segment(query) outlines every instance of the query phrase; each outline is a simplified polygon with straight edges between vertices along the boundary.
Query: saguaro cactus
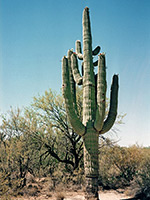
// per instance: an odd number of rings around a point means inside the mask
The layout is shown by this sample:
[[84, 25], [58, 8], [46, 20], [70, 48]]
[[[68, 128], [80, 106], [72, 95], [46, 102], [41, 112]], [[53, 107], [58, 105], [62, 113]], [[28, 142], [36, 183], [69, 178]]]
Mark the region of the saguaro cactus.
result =
[[[84, 158], [85, 180], [85, 186], [86, 190], [85, 195], [86, 199], [90, 199], [93, 198], [98, 199], [98, 150], [99, 134], [103, 134], [111, 129], [115, 121], [117, 115], [118, 93], [118, 76], [114, 74], [111, 89], [110, 102], [110, 106], [109, 111], [107, 117], [105, 115], [106, 93], [106, 76], [105, 53], [98, 54], [98, 61], [93, 63], [93, 56], [97, 55], [101, 49], [98, 45], [92, 52], [92, 37], [91, 33], [89, 13], [89, 9], [86, 7], [83, 12], [83, 55], [81, 49], [81, 44], [80, 40], [76, 41], [76, 51], [75, 53], [71, 50], [68, 51], [68, 55], [63, 57], [62, 64], [63, 91], [63, 95], [65, 100], [67, 114], [71, 124], [76, 133], [83, 137], [84, 145]], [[76, 84], [83, 86], [83, 117], [82, 122], [78, 115], [77, 105], [76, 100]], [[82, 65], [82, 77], [78, 68], [78, 59], [83, 60]], [[94, 67], [98, 65], [98, 72], [96, 75], [94, 72]]]

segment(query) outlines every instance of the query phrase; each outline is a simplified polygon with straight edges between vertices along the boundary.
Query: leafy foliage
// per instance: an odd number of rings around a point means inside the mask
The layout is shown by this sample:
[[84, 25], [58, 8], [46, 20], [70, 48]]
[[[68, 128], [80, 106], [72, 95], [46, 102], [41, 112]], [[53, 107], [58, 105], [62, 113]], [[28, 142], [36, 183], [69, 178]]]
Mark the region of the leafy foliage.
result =
[[[61, 96], [49, 90], [43, 96], [39, 96], [33, 100], [31, 107], [27, 108], [23, 111], [19, 109], [15, 110], [11, 109], [8, 114], [1, 117], [2, 122], [0, 128], [0, 195], [7, 194], [7, 195], [16, 194], [27, 184], [27, 177], [29, 173], [36, 177], [50, 177], [55, 184], [61, 183], [66, 184], [70, 183], [79, 185], [84, 182], [83, 173], [83, 145], [81, 137], [75, 134], [68, 121], [64, 106], [63, 100]], [[138, 189], [138, 193], [142, 193], [144, 197], [148, 194], [150, 182], [150, 149], [139, 147], [137, 144], [128, 148], [118, 146], [116, 142], [111, 139], [105, 138], [101, 135], [100, 139], [99, 154], [100, 173], [99, 180], [99, 184], [105, 188], [116, 188], [129, 186], [136, 183]], [[82, 101], [80, 93], [82, 91], [78, 90], [77, 100], [79, 113], [82, 113]], [[120, 115], [118, 121], [119, 125], [123, 119]]]
[[143, 154], [142, 149], [137, 146], [132, 146], [128, 148], [116, 145], [114, 146], [106, 146], [101, 149], [100, 154], [100, 179], [101, 183], [104, 187], [111, 188], [117, 188], [122, 187], [129, 186], [131, 182], [134, 178], [137, 175], [140, 163], [143, 158]]
[[[81, 137], [77, 135], [70, 127], [65, 111], [63, 101], [61, 96], [56, 94], [49, 90], [49, 92], [45, 92], [45, 96], [39, 96], [38, 98], [34, 98], [34, 102], [30, 108], [26, 108], [24, 112], [22, 112], [18, 109], [14, 111], [11, 109], [9, 113], [2, 117], [2, 124], [0, 127], [0, 175], [3, 184], [15, 191], [19, 188], [22, 188], [26, 183], [26, 174], [29, 172], [35, 176], [45, 176], [52, 175], [56, 173], [55, 171], [62, 171], [62, 173], [67, 173], [71, 174], [83, 163], [81, 162], [83, 155], [83, 149]], [[2, 194], [8, 190], [3, 187]]]
[[144, 148], [143, 151], [144, 151], [143, 158], [141, 161], [140, 166], [138, 171], [137, 176], [135, 180], [139, 187], [138, 194], [144, 198], [142, 199], [149, 199], [150, 197], [150, 148]]

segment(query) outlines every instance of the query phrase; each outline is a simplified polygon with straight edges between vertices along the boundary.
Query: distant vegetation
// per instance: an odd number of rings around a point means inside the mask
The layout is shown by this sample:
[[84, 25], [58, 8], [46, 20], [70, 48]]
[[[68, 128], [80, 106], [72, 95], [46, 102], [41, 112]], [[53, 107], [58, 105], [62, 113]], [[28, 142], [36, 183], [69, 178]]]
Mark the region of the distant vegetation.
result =
[[[29, 173], [34, 177], [45, 177], [50, 178], [53, 182], [55, 188], [59, 183], [67, 184], [80, 185], [84, 182], [83, 169], [83, 143], [81, 137], [76, 134], [71, 127], [68, 121], [63, 102], [62, 96], [55, 93], [50, 90], [45, 92], [45, 95], [34, 98], [32, 105], [22, 111], [20, 109], [14, 110], [11, 109], [6, 115], [1, 116], [2, 122], [0, 129], [0, 195], [13, 195], [22, 194], [27, 185], [27, 177]], [[146, 195], [150, 193], [150, 148], [146, 148], [136, 145], [129, 147], [121, 147], [115, 142], [107, 138], [100, 137], [99, 156], [100, 173], [99, 178], [99, 184], [102, 188], [107, 189], [129, 188], [137, 194], [147, 197]], [[79, 89], [77, 97], [79, 111], [82, 113], [82, 100]], [[118, 123], [121, 123], [122, 117], [124, 116], [119, 116]]]

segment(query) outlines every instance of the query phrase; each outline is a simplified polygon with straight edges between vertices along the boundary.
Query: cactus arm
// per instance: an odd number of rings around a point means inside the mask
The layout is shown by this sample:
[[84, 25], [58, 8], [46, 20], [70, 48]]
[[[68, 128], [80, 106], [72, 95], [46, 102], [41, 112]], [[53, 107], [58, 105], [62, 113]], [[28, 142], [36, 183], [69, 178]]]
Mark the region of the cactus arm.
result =
[[83, 85], [83, 124], [86, 125], [89, 121], [90, 123], [90, 124], [94, 122], [95, 118], [96, 103], [95, 100], [95, 81], [93, 65], [92, 50], [92, 40], [90, 24], [89, 11], [90, 10], [86, 7], [83, 12], [83, 54], [84, 66]]
[[81, 48], [81, 44], [80, 40], [77, 40], [76, 43], [76, 53], [79, 59], [82, 60], [83, 60], [83, 56]]
[[84, 74], [84, 62], [82, 62], [81, 69], [82, 77]]
[[99, 55], [98, 66], [97, 83], [97, 104], [96, 117], [95, 121], [94, 126], [97, 131], [100, 131], [102, 129], [104, 121], [105, 113], [106, 96], [106, 90], [107, 86], [106, 81], [106, 73], [105, 58], [105, 54], [101, 54]]
[[73, 53], [73, 51], [72, 50], [68, 50], [68, 56], [67, 54], [68, 63], [69, 73], [70, 83], [70, 87], [73, 99], [74, 108], [77, 110], [76, 97], [76, 84], [74, 80], [73, 74], [71, 68], [71, 56]]
[[75, 53], [73, 53], [71, 57], [71, 66], [73, 74], [74, 79], [77, 84], [80, 85], [82, 84], [82, 76], [80, 74], [78, 67], [78, 62], [77, 57]]
[[77, 115], [77, 113], [75, 111], [73, 103], [73, 99], [70, 87], [70, 79], [69, 74], [68, 59], [65, 57], [63, 57], [62, 64], [62, 71], [63, 87], [63, 94], [65, 101], [66, 109], [69, 120], [75, 132], [77, 132], [80, 136], [84, 135], [85, 131], [85, 127], [84, 126]]
[[104, 123], [102, 130], [98, 133], [103, 134], [109, 131], [113, 125], [115, 121], [117, 114], [118, 98], [118, 88], [119, 90], [118, 81], [118, 75], [114, 75], [113, 78], [111, 89], [110, 105], [108, 116]]
[[92, 52], [93, 57], [94, 56], [99, 54], [97, 53], [99, 53], [101, 48], [99, 47], [101, 46], [97, 46]]
[[[92, 55], [95, 56], [99, 53], [101, 48], [99, 47], [101, 46], [97, 46], [92, 52]], [[98, 66], [98, 60], [94, 62], [93, 63], [94, 68], [96, 66]]]
[[[92, 52], [93, 57], [94, 56], [97, 55], [100, 51], [100, 46], [97, 46]], [[98, 66], [98, 60], [94, 62], [93, 63], [94, 68], [96, 66]]]
[[94, 68], [96, 66], [98, 66], [98, 60], [94, 62], [93, 63]]

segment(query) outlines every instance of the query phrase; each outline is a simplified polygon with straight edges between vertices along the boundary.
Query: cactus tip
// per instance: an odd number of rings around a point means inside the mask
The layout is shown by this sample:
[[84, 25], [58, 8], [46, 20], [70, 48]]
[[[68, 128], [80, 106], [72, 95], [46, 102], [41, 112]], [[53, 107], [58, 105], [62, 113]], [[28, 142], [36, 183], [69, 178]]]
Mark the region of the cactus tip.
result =
[[67, 60], [66, 56], [63, 57], [61, 62], [66, 62]]
[[68, 52], [67, 57], [69, 58], [73, 52], [73, 48], [71, 49], [69, 49]]
[[120, 74], [114, 74], [113, 78], [113, 82], [116, 81], [118, 82], [119, 76], [118, 75]]
[[89, 11], [89, 8], [87, 7], [85, 7], [85, 10]]

